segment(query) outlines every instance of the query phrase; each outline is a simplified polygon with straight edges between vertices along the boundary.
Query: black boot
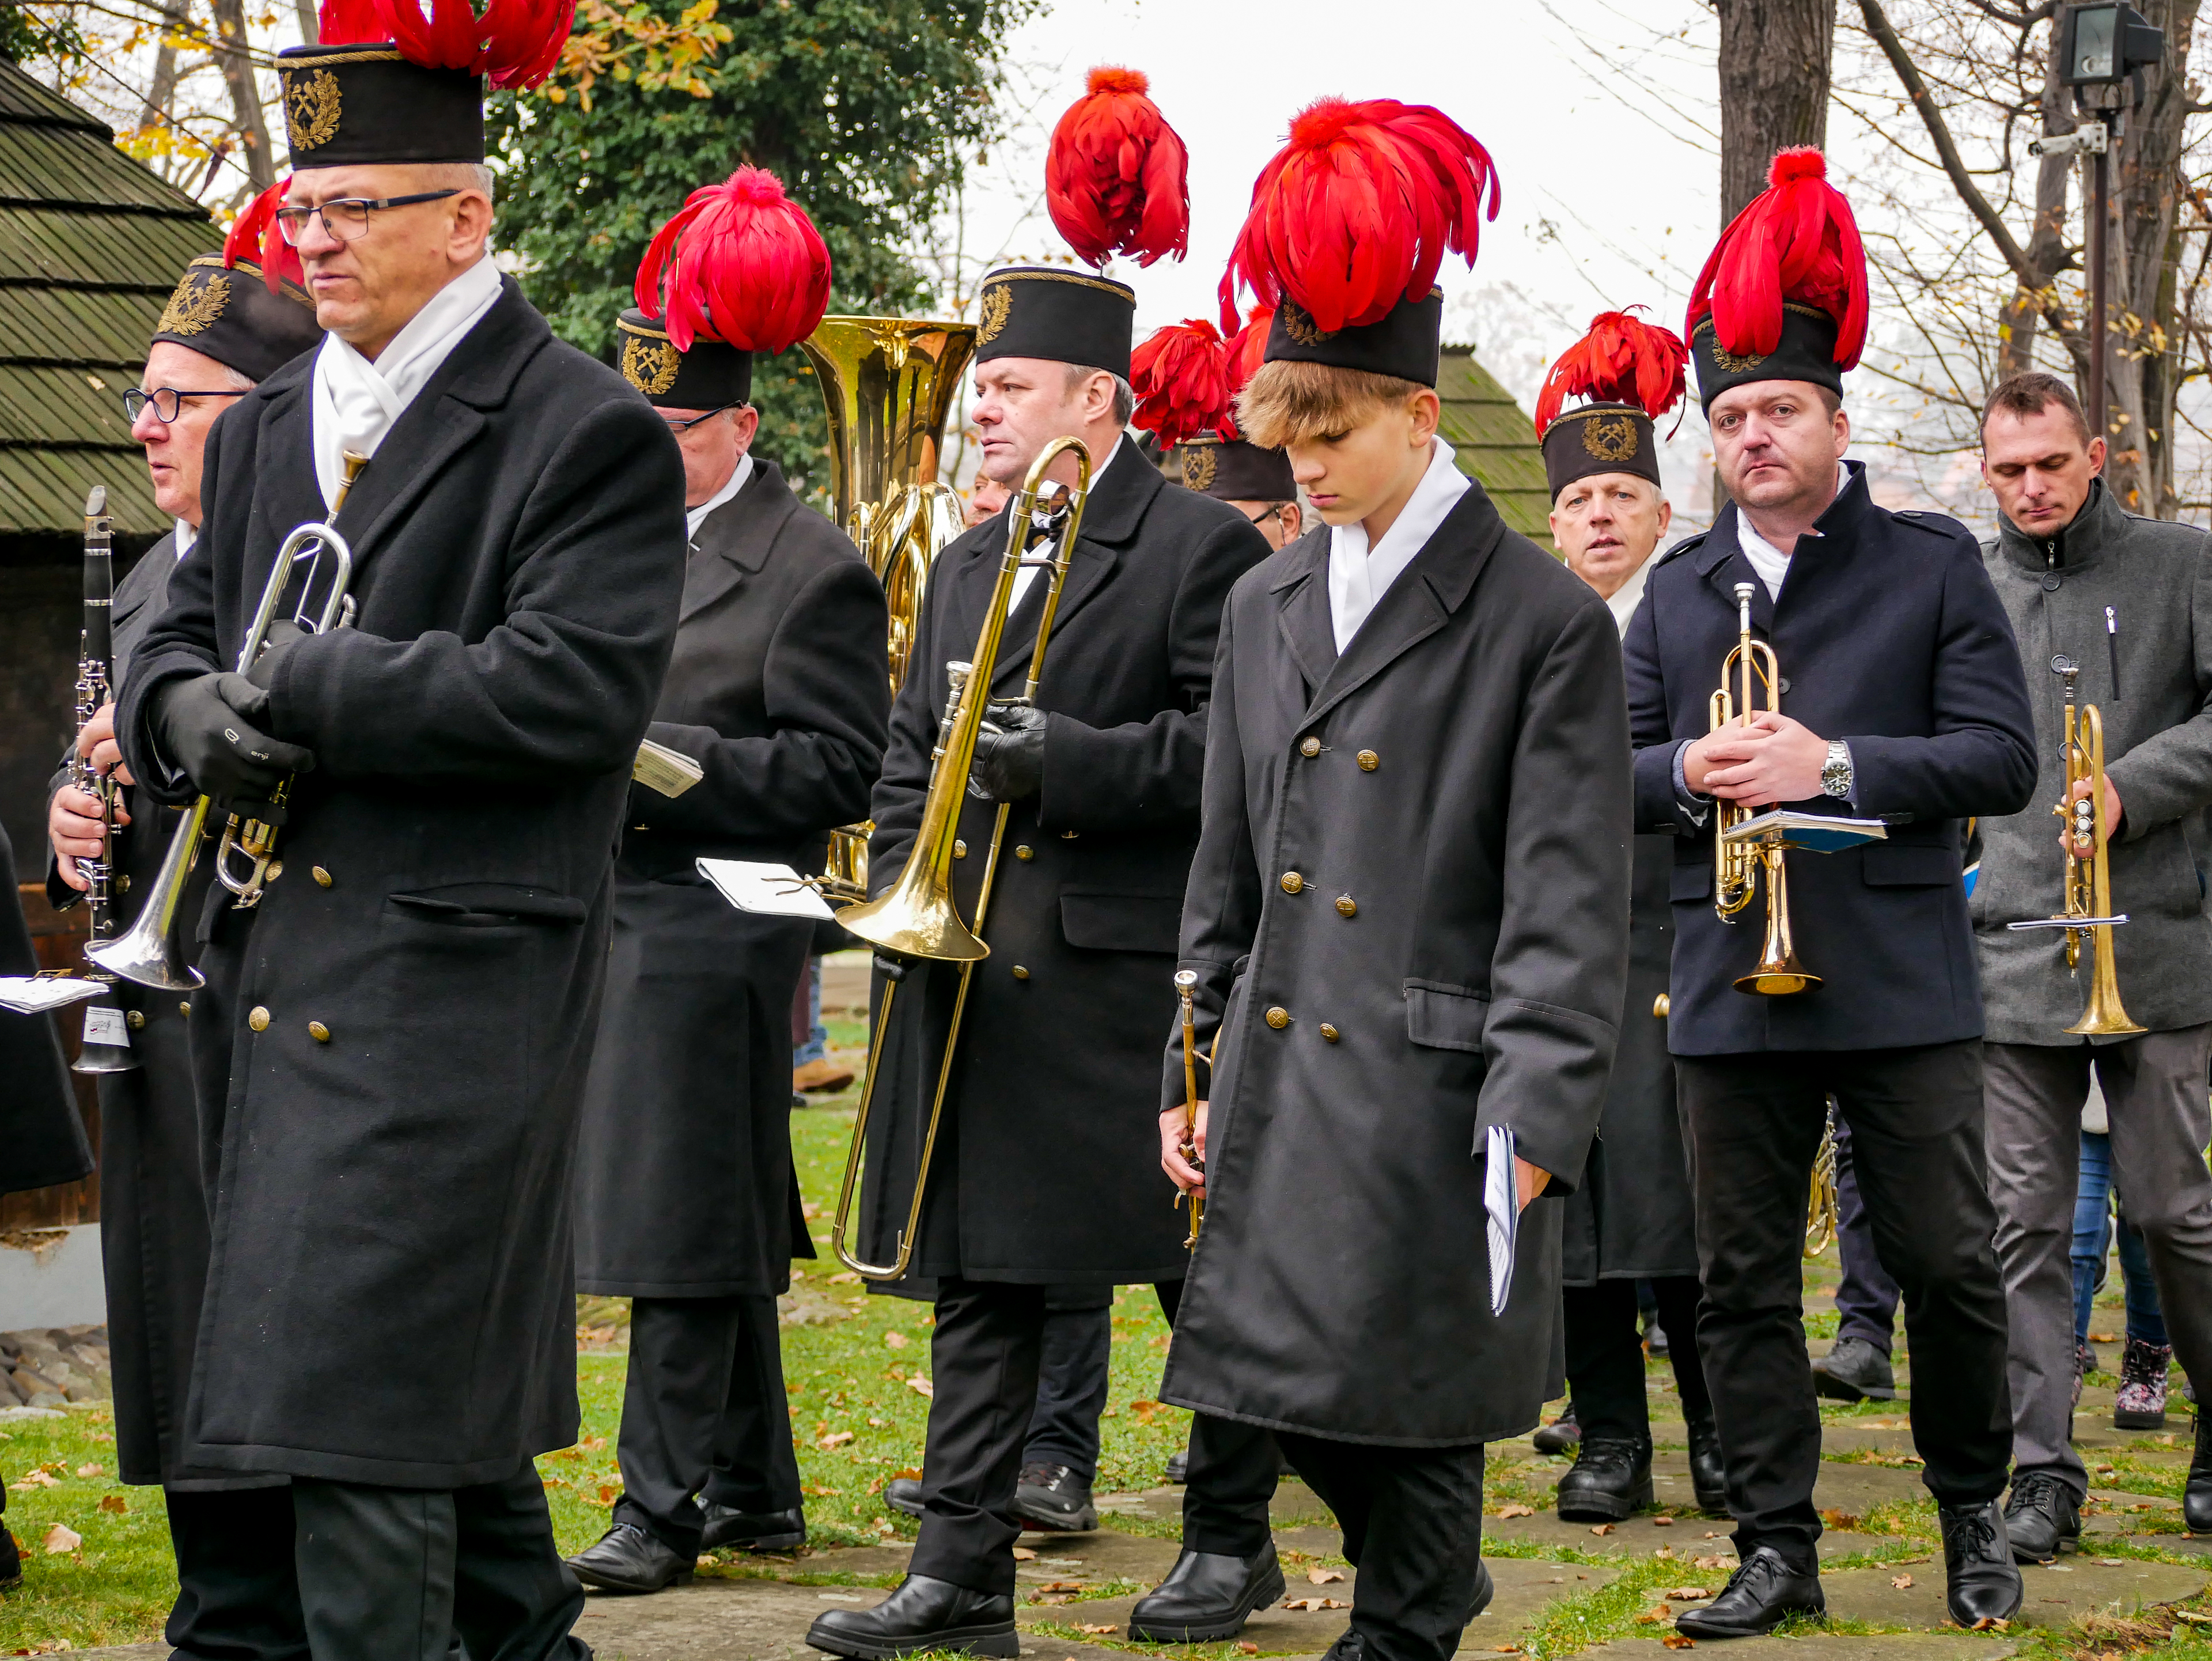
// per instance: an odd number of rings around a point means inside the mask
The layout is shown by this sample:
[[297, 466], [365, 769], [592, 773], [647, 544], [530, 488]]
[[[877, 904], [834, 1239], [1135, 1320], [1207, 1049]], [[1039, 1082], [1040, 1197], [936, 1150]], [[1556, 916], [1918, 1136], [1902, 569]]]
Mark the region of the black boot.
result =
[[1493, 1600], [1495, 1593], [1495, 1585], [1486, 1561], [1478, 1558], [1476, 1587], [1470, 1603], [1468, 1619], [1470, 1623], [1485, 1612]]
[[1812, 1366], [1817, 1393], [1825, 1397], [1848, 1402], [1863, 1399], [1893, 1400], [1897, 1395], [1890, 1357], [1869, 1341], [1856, 1338], [1838, 1339], [1826, 1355], [1814, 1360]]
[[1182, 1550], [1167, 1579], [1131, 1609], [1127, 1634], [1133, 1641], [1180, 1644], [1228, 1639], [1240, 1633], [1251, 1613], [1279, 1599], [1286, 1588], [1273, 1540], [1250, 1557]]
[[2014, 1478], [2002, 1512], [2009, 1548], [2018, 1562], [2051, 1562], [2064, 1550], [2079, 1548], [2081, 1525], [2078, 1502], [2071, 1489], [2057, 1477], [2040, 1472]]
[[1556, 1455], [1572, 1452], [1580, 1439], [1581, 1433], [1573, 1402], [1570, 1399], [1557, 1419], [1551, 1424], [1539, 1428], [1531, 1439], [1537, 1452], [1549, 1455]]
[[950, 1651], [999, 1658], [1019, 1657], [1012, 1597], [979, 1592], [930, 1577], [910, 1574], [872, 1609], [835, 1609], [815, 1618], [805, 1639], [809, 1646], [835, 1655], [876, 1661], [930, 1651]]
[[916, 1478], [897, 1477], [886, 1482], [882, 1491], [882, 1498], [888, 1508], [915, 1518], [922, 1517], [925, 1508], [922, 1497], [923, 1487], [921, 1481]]
[[1761, 1546], [1744, 1559], [1719, 1597], [1702, 1607], [1683, 1610], [1675, 1617], [1678, 1630], [1697, 1639], [1730, 1639], [1765, 1634], [1791, 1614], [1825, 1614], [1825, 1597], [1816, 1570], [1796, 1568], [1771, 1547]]
[[2205, 1405], [2200, 1405], [2196, 1413], [2196, 1428], [2193, 1456], [2186, 1476], [2184, 1500], [2184, 1516], [2185, 1527], [2194, 1534], [2212, 1533], [2212, 1433], [2208, 1433], [2208, 1418], [2212, 1418]]
[[683, 1556], [635, 1524], [616, 1523], [596, 1543], [567, 1560], [568, 1566], [585, 1585], [610, 1591], [635, 1593], [656, 1592], [672, 1585], [688, 1585], [693, 1578], [695, 1558]]
[[1579, 1521], [1618, 1521], [1654, 1501], [1654, 1488], [1651, 1473], [1651, 1450], [1650, 1441], [1583, 1439], [1573, 1467], [1559, 1481], [1557, 1502], [1558, 1514], [1564, 1519]]
[[1183, 1485], [1188, 1481], [1188, 1449], [1187, 1445], [1170, 1457], [1165, 1471], [1165, 1481], [1171, 1485]]
[[1700, 1510], [1717, 1516], [1729, 1516], [1724, 1458], [1715, 1419], [1709, 1417], [1687, 1425], [1688, 1461], [1694, 1498]]
[[0, 1524], [0, 1589], [10, 1588], [19, 1584], [22, 1577], [19, 1548], [11, 1533], [3, 1524]]
[[1973, 1630], [1981, 1621], [2011, 1620], [2024, 1603], [2024, 1585], [2008, 1540], [2005, 1515], [1994, 1500], [1980, 1505], [1939, 1506], [1938, 1518], [1945, 1548], [1948, 1606], [1952, 1617], [1960, 1627]]
[[1097, 1519], [1089, 1481], [1065, 1465], [1031, 1462], [1021, 1468], [1012, 1514], [1027, 1528], [1044, 1532], [1085, 1532], [1097, 1530]]
[[803, 1512], [799, 1507], [765, 1513], [750, 1513], [710, 1501], [703, 1504], [705, 1523], [701, 1542], [702, 1551], [728, 1547], [751, 1552], [780, 1553], [793, 1551], [805, 1542], [805, 1532]]

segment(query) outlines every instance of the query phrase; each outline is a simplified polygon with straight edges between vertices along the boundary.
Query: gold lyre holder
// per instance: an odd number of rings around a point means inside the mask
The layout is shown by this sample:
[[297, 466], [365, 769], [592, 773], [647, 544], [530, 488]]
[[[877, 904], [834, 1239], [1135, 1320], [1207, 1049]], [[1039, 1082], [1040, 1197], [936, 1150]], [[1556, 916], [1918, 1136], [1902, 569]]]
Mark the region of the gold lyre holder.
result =
[[[1721, 921], [1731, 923], [1750, 904], [1765, 876], [1765, 924], [1759, 959], [1753, 970], [1733, 983], [1738, 991], [1771, 995], [1795, 994], [1820, 984], [1820, 977], [1806, 970], [1795, 953], [1788, 906], [1784, 838], [1778, 833], [1753, 843], [1726, 835], [1753, 818], [1753, 809], [1731, 801], [1720, 803], [1716, 829], [1714, 909]], [[1728, 727], [1749, 727], [1758, 709], [1757, 693], [1764, 690], [1765, 713], [1779, 714], [1781, 678], [1777, 657], [1769, 643], [1753, 638], [1751, 616], [1755, 585], [1740, 582], [1733, 587], [1739, 611], [1739, 641], [1724, 659], [1720, 685], [1709, 699], [1709, 731], [1718, 732]]]
[[[1197, 1058], [1194, 997], [1198, 977], [1195, 971], [1187, 970], [1176, 971], [1173, 980], [1179, 996], [1186, 1088], [1184, 1135], [1178, 1152], [1186, 1163], [1202, 1173], [1205, 1168], [1195, 1141], [1199, 1098], [1195, 1071]], [[1176, 1202], [1188, 1201], [1189, 1235], [1184, 1244], [1187, 1250], [1194, 1250], [1202, 1225], [1205, 1200], [1201, 1189], [1177, 1190]]]

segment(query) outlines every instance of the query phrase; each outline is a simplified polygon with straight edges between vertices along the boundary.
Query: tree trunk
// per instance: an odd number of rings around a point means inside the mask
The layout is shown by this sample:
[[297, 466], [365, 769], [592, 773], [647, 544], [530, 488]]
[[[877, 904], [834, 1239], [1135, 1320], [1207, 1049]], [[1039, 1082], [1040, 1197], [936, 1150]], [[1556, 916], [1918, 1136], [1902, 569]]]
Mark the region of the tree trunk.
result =
[[1720, 27], [1718, 63], [1722, 131], [1722, 222], [1724, 225], [1766, 187], [1771, 157], [1781, 148], [1825, 145], [1836, 10], [1835, 0], [1715, 0]]
[[319, 44], [319, 16], [316, 0], [295, 0], [296, 15], [304, 45], [313, 46]]
[[177, 52], [173, 39], [187, 24], [185, 0], [169, 0], [160, 7], [162, 21], [161, 39], [139, 124], [142, 129], [149, 131], [169, 125], [173, 119], [173, 105], [177, 81]]
[[248, 50], [249, 41], [243, 0], [211, 0], [222, 75], [230, 92], [234, 125], [246, 154], [246, 168], [253, 192], [258, 194], [275, 183], [274, 161], [256, 75]]
[[[2021, 282], [2011, 298], [2000, 307], [1997, 374], [2001, 380], [2031, 368], [2042, 311], [2035, 291], [2048, 285], [2069, 260], [2066, 234], [2069, 183], [2075, 164], [2070, 157], [2047, 155], [2038, 161], [2033, 222], [2024, 250], [2036, 276], [2034, 283]], [[2046, 50], [2050, 63], [2040, 101], [2044, 134], [2070, 131], [2075, 123], [2063, 88], [2058, 81], [2055, 43]]]

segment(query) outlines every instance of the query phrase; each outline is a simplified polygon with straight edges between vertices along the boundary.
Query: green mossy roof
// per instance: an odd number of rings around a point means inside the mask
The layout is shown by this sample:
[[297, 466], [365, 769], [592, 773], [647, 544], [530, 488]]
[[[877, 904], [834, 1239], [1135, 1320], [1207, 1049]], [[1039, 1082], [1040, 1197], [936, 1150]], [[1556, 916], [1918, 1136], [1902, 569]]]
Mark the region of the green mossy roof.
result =
[[1547, 551], [1555, 551], [1548, 527], [1550, 500], [1541, 455], [1531, 419], [1474, 356], [1472, 346], [1445, 344], [1443, 348], [1437, 391], [1443, 404], [1440, 433], [1455, 451], [1457, 466], [1484, 485], [1509, 526], [1528, 536]]

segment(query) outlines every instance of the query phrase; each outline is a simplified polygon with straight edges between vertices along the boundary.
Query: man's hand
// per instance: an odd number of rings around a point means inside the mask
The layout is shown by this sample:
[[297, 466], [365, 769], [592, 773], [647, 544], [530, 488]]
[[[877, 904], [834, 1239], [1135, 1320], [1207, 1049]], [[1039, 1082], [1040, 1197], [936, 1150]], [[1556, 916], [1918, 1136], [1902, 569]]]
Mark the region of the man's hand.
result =
[[267, 709], [270, 696], [240, 674], [210, 672], [161, 687], [152, 718], [163, 750], [198, 789], [220, 804], [237, 800], [264, 801], [287, 775], [312, 770], [315, 757], [307, 749], [274, 739], [252, 724]]
[[1530, 1202], [1542, 1193], [1551, 1179], [1550, 1174], [1527, 1160], [1516, 1156], [1514, 1163], [1516, 1196], [1516, 1210], [1524, 1209]]
[[[128, 768], [122, 764], [119, 746], [114, 736], [114, 704], [112, 700], [102, 705], [78, 735], [75, 745], [76, 755], [89, 758], [95, 770], [104, 775], [112, 771], [118, 782], [127, 786], [136, 783]], [[127, 822], [127, 818], [121, 818], [118, 822]]]
[[[77, 871], [76, 861], [81, 858], [95, 859], [100, 855], [103, 840], [103, 825], [99, 799], [66, 785], [56, 794], [50, 806], [49, 835], [57, 856], [57, 867], [65, 884], [81, 891], [88, 889], [88, 881]], [[118, 823], [128, 823], [128, 815], [118, 807]]]
[[[1182, 1158], [1188, 1115], [1186, 1108], [1180, 1105], [1163, 1110], [1159, 1116], [1162, 1168], [1181, 1191], [1205, 1196], [1205, 1174]], [[1201, 1099], [1197, 1104], [1195, 1123], [1190, 1133], [1200, 1164], [1204, 1161], [1208, 1102]]]
[[1822, 795], [1821, 774], [1826, 762], [1828, 741], [1790, 717], [1759, 711], [1747, 728], [1731, 725], [1693, 742], [1684, 754], [1684, 777], [1693, 792], [1753, 806], [1815, 798]]
[[[2086, 777], [2075, 780], [2068, 800], [2069, 812], [2063, 816], [2060, 840], [2063, 850], [2075, 858], [2088, 859], [2095, 851], [2094, 836], [2076, 839], [2073, 834], [2074, 818], [2070, 810], [2072, 803], [2088, 797], [2091, 782]], [[2121, 824], [2122, 806], [2115, 787], [2106, 774], [2104, 797], [2106, 837], [2107, 842], [2118, 834]]]
[[988, 707], [986, 721], [977, 738], [968, 786], [969, 794], [987, 800], [1008, 803], [1034, 794], [1041, 788], [1048, 721], [1046, 713], [1026, 703], [994, 703]]

